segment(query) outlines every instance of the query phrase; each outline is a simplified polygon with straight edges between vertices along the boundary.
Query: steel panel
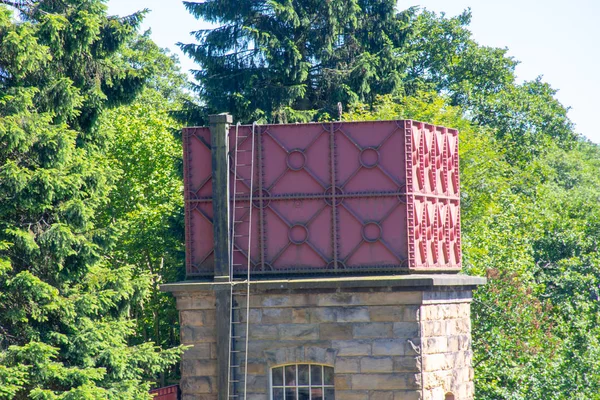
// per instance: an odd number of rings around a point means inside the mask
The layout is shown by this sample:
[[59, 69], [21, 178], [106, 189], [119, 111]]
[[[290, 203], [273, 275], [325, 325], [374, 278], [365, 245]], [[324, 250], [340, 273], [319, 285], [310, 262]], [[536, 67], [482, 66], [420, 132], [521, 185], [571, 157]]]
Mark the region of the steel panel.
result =
[[[374, 121], [370, 122], [317, 123], [255, 126], [255, 158], [251, 161], [251, 126], [238, 126], [240, 137], [249, 136], [235, 148], [235, 126], [231, 127], [229, 144], [230, 154], [238, 150], [238, 164], [255, 163], [252, 216], [251, 269], [256, 274], [323, 273], [349, 273], [361, 271], [458, 271], [461, 266], [460, 233], [460, 197], [458, 155], [458, 133], [454, 130], [414, 121]], [[211, 191], [210, 134], [209, 128], [185, 128], [184, 132], [187, 276], [212, 275], [213, 247]], [[248, 231], [248, 204], [250, 180], [249, 169], [243, 169], [235, 176], [230, 170], [230, 180], [239, 179], [237, 201], [232, 220], [242, 221], [236, 228], [238, 232]], [[235, 238], [234, 273], [245, 274], [248, 240]]]

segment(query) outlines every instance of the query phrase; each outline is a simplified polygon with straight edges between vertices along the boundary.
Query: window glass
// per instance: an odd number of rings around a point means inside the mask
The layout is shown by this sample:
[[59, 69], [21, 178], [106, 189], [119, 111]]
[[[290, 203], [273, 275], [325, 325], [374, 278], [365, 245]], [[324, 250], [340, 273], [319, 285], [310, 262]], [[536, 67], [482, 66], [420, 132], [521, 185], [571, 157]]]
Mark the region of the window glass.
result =
[[292, 364], [271, 369], [271, 382], [272, 386], [271, 390], [272, 400], [334, 400], [335, 396], [334, 383], [334, 371], [332, 367], [313, 364]]

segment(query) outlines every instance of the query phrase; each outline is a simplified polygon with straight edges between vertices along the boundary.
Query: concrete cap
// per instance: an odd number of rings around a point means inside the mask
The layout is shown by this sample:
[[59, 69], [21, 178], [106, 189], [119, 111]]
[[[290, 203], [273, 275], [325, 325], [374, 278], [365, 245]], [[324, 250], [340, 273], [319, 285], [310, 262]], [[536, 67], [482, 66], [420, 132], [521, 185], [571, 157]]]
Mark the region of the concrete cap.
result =
[[[431, 289], [449, 287], [465, 287], [474, 288], [486, 283], [487, 279], [483, 277], [454, 274], [434, 274], [428, 275], [424, 274], [418, 275], [376, 276], [358, 277], [343, 277], [321, 278], [263, 280], [251, 281], [250, 284], [254, 290], [280, 290], [293, 289], [297, 290], [326, 289], [339, 289], [391, 287], [410, 289]], [[228, 282], [213, 282], [187, 281], [161, 285], [160, 289], [165, 292], [209, 291], [232, 285]], [[239, 283], [246, 283], [241, 281], [235, 281]]]
[[215, 114], [209, 115], [209, 124], [227, 123], [231, 124], [233, 122], [233, 118], [231, 114], [225, 113], [221, 113], [219, 114]]

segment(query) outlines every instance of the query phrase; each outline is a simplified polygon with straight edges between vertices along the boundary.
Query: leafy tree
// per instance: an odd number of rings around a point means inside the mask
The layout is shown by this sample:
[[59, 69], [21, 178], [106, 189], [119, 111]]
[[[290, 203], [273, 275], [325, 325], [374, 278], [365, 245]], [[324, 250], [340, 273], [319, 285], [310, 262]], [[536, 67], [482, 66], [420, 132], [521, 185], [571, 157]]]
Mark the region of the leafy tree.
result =
[[460, 106], [468, 118], [479, 125], [493, 128], [492, 132], [507, 150], [506, 155], [513, 162], [530, 162], [554, 142], [558, 142], [563, 146], [570, 146], [576, 138], [571, 121], [567, 118], [567, 109], [554, 98], [556, 91], [540, 79], [520, 84], [516, 82], [514, 70], [518, 62], [506, 55], [508, 49], [493, 48], [480, 45], [474, 41], [468, 28], [471, 18], [470, 12], [466, 11], [458, 16], [450, 18], [425, 10], [417, 15], [412, 23], [404, 51], [415, 55], [408, 68], [406, 88], [408, 95], [424, 91], [433, 91], [446, 94], [451, 105]]
[[203, 2], [184, 2], [189, 11], [196, 17], [219, 25], [213, 29], [202, 30], [195, 32], [199, 43], [182, 45], [183, 51], [198, 62], [200, 69], [194, 73], [199, 83], [197, 89], [209, 113], [229, 111], [241, 121], [264, 119], [271, 121], [285, 121], [289, 119], [311, 119], [327, 113], [337, 117], [337, 103], [347, 104], [356, 101], [371, 102], [376, 94], [395, 93], [402, 91], [403, 72], [409, 58], [399, 51], [406, 37], [407, 25], [411, 11], [397, 15], [393, 0], [337, 0], [329, 1], [307, 0], [281, 1], [208, 0]]
[[136, 330], [129, 314], [132, 306], [148, 297], [151, 275], [126, 264], [114, 263], [110, 255], [115, 231], [99, 217], [99, 211], [108, 204], [110, 193], [118, 179], [118, 174], [105, 155], [107, 135], [98, 129], [97, 120], [105, 110], [131, 101], [154, 72], [152, 64], [135, 46], [136, 29], [142, 17], [140, 13], [124, 18], [109, 17], [101, 0], [41, 0], [3, 3], [19, 10], [16, 17], [6, 5], [0, 8], [0, 398], [37, 399], [147, 398], [151, 378], [176, 361], [179, 349], [161, 351], [149, 342], [133, 346], [127, 340]]
[[465, 116], [462, 107], [451, 105], [452, 98], [431, 93], [418, 93], [414, 96], [398, 98], [382, 97], [372, 106], [358, 105], [345, 116], [353, 120], [410, 118], [458, 128], [461, 133], [461, 178], [463, 245], [465, 272], [487, 276], [490, 283], [476, 291], [472, 308], [475, 378], [477, 399], [597, 399], [600, 370], [598, 354], [600, 350], [598, 323], [600, 291], [600, 258], [597, 253], [600, 230], [600, 178], [597, 172], [600, 167], [600, 149], [597, 145], [574, 140], [565, 148], [558, 139], [546, 141], [543, 152], [524, 163], [513, 163], [508, 153], [500, 144], [503, 140], [492, 128], [479, 125]]
[[[174, 110], [178, 110], [190, 98], [182, 91], [186, 84], [185, 78], [178, 70], [177, 61], [160, 52], [148, 38], [138, 44], [160, 69], [160, 75], [153, 77], [134, 102], [105, 112], [100, 119], [100, 127], [109, 139], [106, 154], [108, 161], [117, 173], [115, 185], [109, 196], [109, 206], [103, 208], [102, 217], [105, 224], [110, 224], [115, 234], [111, 257], [113, 264], [132, 265], [137, 274], [150, 273], [152, 281], [150, 296], [146, 302], [132, 307], [131, 313], [136, 320], [138, 332], [136, 340], [145, 341], [149, 339], [165, 348], [178, 344], [179, 339], [178, 313], [175, 307], [173, 296], [160, 292], [159, 283], [185, 280], [184, 256], [183, 203], [183, 187], [181, 173], [182, 154], [179, 136], [180, 127], [171, 115]], [[166, 376], [161, 376], [162, 384], [166, 384]]]

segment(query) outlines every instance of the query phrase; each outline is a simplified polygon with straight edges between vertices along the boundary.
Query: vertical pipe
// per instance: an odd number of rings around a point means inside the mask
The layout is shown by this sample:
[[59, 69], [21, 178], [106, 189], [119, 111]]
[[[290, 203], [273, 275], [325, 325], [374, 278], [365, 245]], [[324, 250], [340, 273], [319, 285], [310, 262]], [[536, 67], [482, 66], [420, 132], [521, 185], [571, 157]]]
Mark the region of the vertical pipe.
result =
[[[213, 208], [214, 254], [215, 258], [214, 273], [215, 282], [229, 282], [231, 278], [230, 272], [229, 221], [229, 176], [228, 153], [228, 131], [233, 117], [229, 114], [209, 115], [209, 121], [211, 136], [212, 180], [213, 200]], [[230, 286], [224, 284], [217, 287], [216, 292], [216, 313], [218, 317], [216, 321], [217, 349], [217, 380], [218, 400], [228, 400], [229, 344], [231, 313], [231, 297]]]

